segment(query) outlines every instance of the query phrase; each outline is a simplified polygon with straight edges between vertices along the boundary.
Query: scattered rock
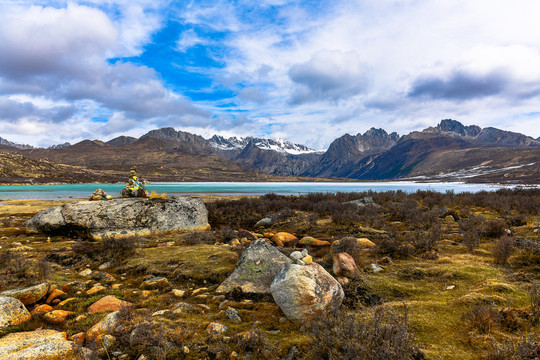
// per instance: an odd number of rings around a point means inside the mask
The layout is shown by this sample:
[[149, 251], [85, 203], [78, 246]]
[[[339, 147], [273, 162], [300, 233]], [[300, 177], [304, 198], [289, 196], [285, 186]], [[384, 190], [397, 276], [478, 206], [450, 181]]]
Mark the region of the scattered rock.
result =
[[258, 221], [255, 225], [256, 228], [263, 227], [268, 227], [273, 225], [274, 223], [273, 219], [269, 217], [267, 217]]
[[171, 292], [174, 296], [181, 298], [183, 298], [186, 294], [186, 290], [172, 289]]
[[376, 247], [376, 244], [371, 241], [367, 238], [357, 238], [356, 241], [359, 246], [365, 248], [372, 248]]
[[183, 302], [182, 302], [175, 304], [173, 307], [174, 311], [179, 313], [183, 312], [196, 311], [197, 309], [196, 307], [190, 304]]
[[195, 296], [201, 293], [201, 292], [205, 292], [210, 290], [206, 287], [201, 287], [203, 288], [200, 288], [193, 290], [191, 295], [194, 296]]
[[238, 287], [245, 293], [266, 294], [270, 293], [270, 285], [275, 277], [284, 267], [293, 261], [281, 253], [273, 246], [263, 239], [257, 239], [242, 254], [231, 275], [217, 288], [216, 292], [221, 293], [227, 293]]
[[112, 266], [111, 262], [106, 262], [102, 264], [98, 267], [99, 270], [103, 270], [107, 269]]
[[276, 303], [289, 319], [299, 320], [310, 318], [321, 313], [339, 308], [344, 297], [344, 293], [340, 284], [321, 266], [316, 263], [304, 266], [293, 264], [287, 266], [276, 276], [270, 287], [272, 295]]
[[373, 272], [377, 273], [378, 272], [384, 271], [384, 268], [376, 264], [372, 263], [369, 266]]
[[12, 297], [0, 296], [0, 328], [7, 326], [16, 325], [23, 323], [31, 319], [31, 315], [26, 308], [22, 302], [17, 299]]
[[153, 317], [158, 316], [163, 316], [171, 311], [167, 309], [163, 309], [165, 310], [160, 310], [153, 313], [152, 314], [151, 316]]
[[277, 246], [294, 247], [298, 242], [298, 238], [295, 236], [289, 233], [285, 232], [278, 232], [271, 239], [273, 243]]
[[88, 269], [83, 270], [79, 272], [79, 275], [83, 277], [88, 277], [92, 274], [92, 270], [87, 268]]
[[336, 276], [343, 277], [351, 278], [359, 276], [360, 272], [357, 266], [353, 257], [347, 253], [341, 253], [333, 255], [333, 271]]
[[32, 315], [42, 315], [47, 313], [53, 310], [53, 309], [50, 305], [44, 304], [43, 304], [35, 307], [31, 312]]
[[145, 281], [141, 284], [139, 288], [143, 290], [152, 289], [163, 289], [171, 287], [167, 279], [163, 277], [155, 277], [153, 278]]
[[24, 305], [28, 305], [36, 303], [40, 300], [48, 293], [50, 285], [47, 283], [42, 283], [34, 286], [19, 289], [7, 290], [0, 293], [0, 296], [6, 296], [15, 298], [21, 301]]
[[115, 311], [121, 310], [123, 308], [128, 306], [132, 306], [132, 303], [119, 299], [112, 295], [110, 295], [102, 298], [97, 301], [88, 307], [87, 311], [89, 314], [102, 312]]
[[238, 310], [234, 308], [230, 307], [228, 307], [225, 311], [225, 316], [231, 320], [238, 323], [242, 321], [239, 315], [238, 314]]
[[180, 230], [205, 230], [209, 228], [207, 210], [201, 198], [187, 197], [174, 197], [150, 199], [144, 198], [115, 199], [106, 201], [81, 201], [50, 208], [37, 214], [27, 222], [27, 231], [53, 234], [86, 235], [98, 240], [110, 236], [118, 237], [141, 236]]
[[216, 322], [212, 322], [207, 326], [206, 330], [209, 334], [216, 335], [223, 335], [228, 329], [228, 327], [222, 324]]
[[298, 243], [302, 245], [319, 246], [330, 246], [331, 244], [327, 241], [319, 240], [315, 238], [311, 237], [307, 236], [309, 237], [303, 237]]
[[47, 298], [46, 303], [49, 304], [55, 299], [59, 297], [66, 296], [67, 294], [63, 291], [59, 289], [55, 289], [51, 291]]
[[94, 286], [87, 291], [86, 292], [87, 295], [92, 295], [96, 294], [105, 290], [105, 287], [104, 287], [100, 285], [96, 285], [98, 286]]
[[68, 298], [68, 299], [61, 301], [58, 305], [58, 307], [63, 307], [71, 302], [75, 301], [77, 299], [73, 298]]
[[73, 312], [69, 311], [61, 310], [54, 310], [47, 313], [43, 316], [46, 321], [52, 324], [61, 324], [65, 323], [65, 322], [69, 316], [73, 315]]
[[456, 286], [452, 284], [453, 285], [446, 285], [444, 288], [444, 290], [451, 290], [455, 289]]

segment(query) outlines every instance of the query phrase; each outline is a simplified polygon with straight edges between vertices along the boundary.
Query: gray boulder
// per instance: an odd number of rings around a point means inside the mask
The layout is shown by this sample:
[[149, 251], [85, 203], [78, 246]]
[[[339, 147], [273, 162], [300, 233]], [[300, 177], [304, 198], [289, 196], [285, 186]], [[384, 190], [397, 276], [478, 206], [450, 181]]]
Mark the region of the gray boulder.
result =
[[201, 198], [188, 197], [170, 197], [165, 199], [159, 198], [154, 199], [142, 198], [117, 199], [105, 201], [82, 201], [51, 208], [40, 212], [27, 222], [27, 231], [31, 233], [40, 232], [51, 234], [78, 235], [86, 235], [97, 240], [107, 237], [147, 236], [153, 234], [181, 230], [205, 230], [209, 228], [207, 210]]
[[7, 290], [0, 293], [0, 296], [6, 296], [15, 298], [21, 301], [25, 305], [33, 304], [37, 302], [43, 298], [47, 294], [50, 287], [49, 283], [42, 283], [34, 286], [18, 289]]
[[12, 325], [17, 325], [25, 322], [31, 319], [31, 315], [26, 308], [22, 302], [12, 297], [0, 296], [0, 328]]
[[270, 285], [277, 274], [286, 266], [292, 263], [291, 259], [284, 255], [278, 250], [264, 239], [258, 239], [251, 244], [243, 253], [230, 276], [217, 288], [216, 292], [221, 293], [225, 293], [229, 292], [239, 286], [244, 293], [261, 294], [270, 294]]
[[276, 303], [287, 317], [292, 320], [305, 320], [321, 314], [325, 312], [337, 310], [341, 305], [344, 295], [343, 289], [337, 280], [332, 277], [323, 267], [316, 263], [304, 266], [295, 264], [288, 265], [276, 276], [270, 287], [271, 293]]

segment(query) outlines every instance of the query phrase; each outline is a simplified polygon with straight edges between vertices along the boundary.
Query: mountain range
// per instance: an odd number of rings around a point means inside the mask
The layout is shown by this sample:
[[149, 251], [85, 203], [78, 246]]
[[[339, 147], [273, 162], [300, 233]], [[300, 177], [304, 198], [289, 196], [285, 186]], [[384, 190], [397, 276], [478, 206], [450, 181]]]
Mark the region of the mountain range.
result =
[[455, 120], [445, 119], [435, 126], [401, 136], [394, 132], [389, 134], [383, 129], [371, 128], [363, 134], [352, 135], [346, 134], [334, 140], [326, 151], [319, 151], [281, 139], [225, 137], [216, 135], [208, 139], [198, 135], [169, 128], [152, 130], [139, 138], [121, 136], [106, 142], [95, 140], [85, 140], [73, 145], [68, 143], [54, 146], [44, 149], [15, 144], [0, 138], [0, 152], [16, 154], [35, 160], [41, 159], [53, 164], [64, 164], [99, 172], [101, 177], [108, 173], [111, 178], [122, 178], [131, 166], [136, 165], [150, 179], [157, 181], [280, 181], [300, 176], [303, 180], [330, 178], [358, 180], [386, 180], [403, 179], [452, 181], [540, 183], [540, 141], [525, 135], [489, 127], [466, 126]]

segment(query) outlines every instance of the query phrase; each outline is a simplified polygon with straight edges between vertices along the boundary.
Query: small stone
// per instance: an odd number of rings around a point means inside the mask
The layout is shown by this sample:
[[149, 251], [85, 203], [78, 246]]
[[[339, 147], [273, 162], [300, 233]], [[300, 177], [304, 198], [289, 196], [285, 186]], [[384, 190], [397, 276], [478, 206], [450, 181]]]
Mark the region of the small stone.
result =
[[203, 309], [205, 310], [209, 310], [211, 309], [208, 305], [204, 304], [197, 304], [198, 307]]
[[378, 272], [384, 271], [384, 268], [376, 264], [373, 263], [369, 265], [369, 266], [373, 272], [377, 273]]
[[183, 352], [186, 354], [188, 354], [190, 351], [188, 347], [187, 346], [183, 346]]
[[186, 290], [172, 289], [171, 292], [174, 296], [181, 298], [183, 298], [186, 294]]
[[86, 319], [88, 317], [85, 315], [80, 315], [76, 317], [75, 320], [77, 322], [81, 321]]
[[234, 322], [238, 322], [238, 323], [242, 321], [239, 315], [238, 314], [238, 310], [234, 308], [230, 307], [228, 307], [225, 311], [225, 316]]
[[456, 286], [452, 284], [453, 285], [449, 285], [445, 286], [444, 290], [451, 290], [455, 289]]
[[64, 296], [67, 295], [65, 292], [59, 289], [54, 289], [49, 295], [47, 298], [46, 303], [49, 304], [55, 299], [58, 297]]
[[207, 326], [206, 330], [209, 334], [216, 335], [221, 335], [225, 333], [228, 329], [228, 327], [222, 324], [216, 322], [212, 322]]
[[234, 351], [232, 351], [229, 356], [229, 359], [232, 360], [238, 359], [238, 353]]
[[61, 310], [54, 310], [52, 311], [47, 313], [43, 316], [46, 321], [53, 324], [61, 324], [65, 323], [65, 322], [69, 316], [73, 315], [73, 312], [69, 311]]
[[192, 296], [196, 296], [198, 294], [202, 292], [208, 291], [210, 290], [206, 287], [201, 287], [203, 288], [199, 288], [194, 290], [193, 289]]
[[145, 281], [141, 284], [139, 288], [142, 290], [155, 289], [162, 289], [171, 287], [167, 279], [163, 277], [155, 277], [153, 278]]
[[77, 299], [74, 298], [69, 298], [65, 300], [60, 302], [59, 304], [58, 302], [58, 307], [62, 307], [75, 300]]
[[290, 258], [293, 260], [299, 260], [303, 258], [304, 256], [301, 251], [294, 251], [290, 254]]
[[309, 255], [307, 255], [301, 259], [306, 265], [308, 265], [312, 263], [313, 261], [312, 257]]
[[123, 284], [118, 283], [116, 284], [114, 284], [110, 287], [115, 290], [119, 289], [122, 285]]
[[162, 310], [160, 310], [155, 312], [151, 315], [152, 317], [159, 316], [164, 316], [166, 314], [170, 312], [170, 310], [166, 309]]
[[92, 295], [96, 294], [105, 290], [105, 287], [98, 285], [93, 287], [87, 291], [86, 292], [87, 295]]
[[97, 268], [100, 270], [104, 270], [110, 267], [111, 267], [111, 262], [106, 262], [102, 264]]
[[227, 300], [222, 301], [219, 305], [218, 308], [221, 309], [230, 301]]
[[35, 307], [31, 312], [32, 315], [37, 315], [41, 314], [42, 315], [52, 311], [53, 309], [50, 305], [44, 304], [43, 304]]
[[79, 272], [79, 274], [80, 276], [87, 277], [91, 275], [92, 274], [92, 270], [90, 269], [86, 269]]
[[143, 290], [141, 293], [141, 295], [145, 298], [149, 297], [150, 296], [152, 292], [149, 290]]

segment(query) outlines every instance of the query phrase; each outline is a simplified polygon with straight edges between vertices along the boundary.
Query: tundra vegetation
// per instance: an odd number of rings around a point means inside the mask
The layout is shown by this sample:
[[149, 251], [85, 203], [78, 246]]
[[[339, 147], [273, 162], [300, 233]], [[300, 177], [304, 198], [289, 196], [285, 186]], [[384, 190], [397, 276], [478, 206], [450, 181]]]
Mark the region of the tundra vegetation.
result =
[[[401, 191], [325, 194], [316, 193], [299, 196], [280, 196], [273, 194], [255, 197], [205, 199], [212, 231], [187, 232], [95, 242], [88, 239], [25, 233], [24, 223], [38, 211], [51, 206], [50, 202], [4, 200], [0, 210], [0, 291], [23, 288], [45, 282], [56, 285], [63, 292], [46, 300], [52, 308], [69, 312], [62, 321], [55, 321], [36, 310], [45, 300], [26, 307], [33, 312], [31, 319], [21, 324], [0, 328], [0, 336], [42, 328], [60, 330], [94, 352], [90, 354], [81, 352], [78, 358], [125, 359], [517, 359], [538, 359], [540, 355], [540, 189], [518, 189], [490, 192], [464, 193], [421, 191], [408, 194]], [[320, 246], [312, 242], [292, 246], [307, 248], [314, 261], [333, 274], [333, 255], [344, 252], [352, 256], [360, 272], [343, 283], [345, 298], [339, 311], [300, 321], [288, 320], [270, 296], [243, 294], [240, 290], [218, 295], [215, 290], [231, 273], [244, 249], [257, 238], [270, 238], [279, 231], [295, 234], [298, 239], [308, 236], [332, 244]], [[89, 329], [105, 317], [108, 312], [89, 312], [89, 306], [108, 295], [127, 302], [116, 315], [117, 327], [101, 341], [92, 341]], [[367, 239], [376, 245], [364, 248], [358, 239]], [[279, 250], [288, 255], [295, 249], [284, 247]]]

